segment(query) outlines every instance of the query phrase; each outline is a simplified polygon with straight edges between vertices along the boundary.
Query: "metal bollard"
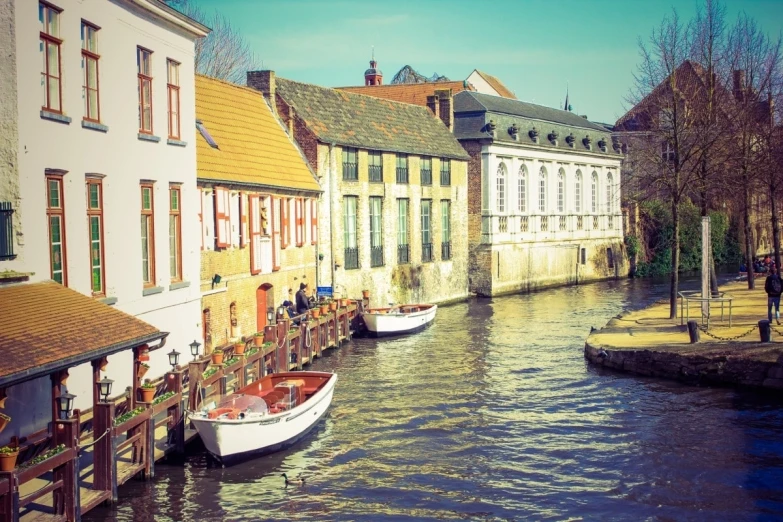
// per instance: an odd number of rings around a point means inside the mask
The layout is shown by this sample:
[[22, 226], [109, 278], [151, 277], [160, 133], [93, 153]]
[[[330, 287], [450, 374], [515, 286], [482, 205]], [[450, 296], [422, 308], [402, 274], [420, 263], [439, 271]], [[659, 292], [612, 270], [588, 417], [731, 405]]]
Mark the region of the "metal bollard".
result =
[[693, 320], [689, 320], [687, 323], [687, 326], [690, 339], [690, 343], [693, 344], [699, 342], [700, 338], [700, 333], [697, 321]]
[[760, 338], [760, 342], [764, 343], [767, 342], [771, 342], [771, 335], [770, 320], [761, 320], [758, 322], [759, 328]]

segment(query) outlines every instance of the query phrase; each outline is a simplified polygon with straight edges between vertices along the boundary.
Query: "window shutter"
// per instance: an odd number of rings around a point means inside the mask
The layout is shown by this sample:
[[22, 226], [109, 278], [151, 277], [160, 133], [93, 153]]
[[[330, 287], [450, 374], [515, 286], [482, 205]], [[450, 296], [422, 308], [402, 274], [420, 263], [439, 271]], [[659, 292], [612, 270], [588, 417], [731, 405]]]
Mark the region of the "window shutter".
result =
[[[256, 198], [256, 210], [255, 214], [258, 214], [257, 205], [257, 196], [256, 196], [239, 192], [240, 222], [240, 247], [243, 248], [247, 246], [252, 240], [249, 235], [248, 212], [248, 208], [252, 205], [251, 201]], [[258, 230], [258, 226], [256, 226], [256, 230]]]
[[314, 198], [310, 200], [311, 210], [311, 244], [315, 245], [317, 242], [317, 231], [318, 227], [317, 208], [317, 202]]
[[230, 191], [225, 189], [222, 190], [224, 200], [225, 218], [224, 226], [225, 226], [224, 236], [226, 239], [227, 246], [231, 246], [233, 243], [233, 237], [231, 223], [232, 225], [231, 198]]
[[200, 235], [200, 249], [204, 251], [205, 241], [205, 229], [203, 219], [204, 196], [203, 191], [199, 187], [199, 196], [200, 202], [198, 218], [199, 219]]
[[249, 241], [250, 245], [250, 268], [251, 274], [258, 274], [261, 270], [261, 240], [259, 199], [257, 195], [247, 195], [250, 214], [250, 221], [249, 225], [250, 233]]
[[[280, 257], [281, 240], [280, 230], [282, 217], [279, 215], [282, 214], [282, 200], [280, 207], [276, 206], [274, 197], [270, 197], [270, 215], [272, 231], [272, 255], [273, 271], [280, 270]], [[280, 214], [277, 213], [279, 209]]]
[[289, 234], [288, 229], [288, 198], [280, 198], [280, 230], [281, 248], [285, 249], [288, 245]]
[[221, 188], [214, 188], [215, 214], [215, 225], [216, 247], [224, 248], [228, 246], [229, 237], [226, 233], [227, 229], [226, 202], [226, 191]]
[[302, 198], [298, 198], [295, 200], [296, 220], [296, 239], [297, 247], [301, 247], [304, 243], [303, 236], [303, 217], [304, 211]]

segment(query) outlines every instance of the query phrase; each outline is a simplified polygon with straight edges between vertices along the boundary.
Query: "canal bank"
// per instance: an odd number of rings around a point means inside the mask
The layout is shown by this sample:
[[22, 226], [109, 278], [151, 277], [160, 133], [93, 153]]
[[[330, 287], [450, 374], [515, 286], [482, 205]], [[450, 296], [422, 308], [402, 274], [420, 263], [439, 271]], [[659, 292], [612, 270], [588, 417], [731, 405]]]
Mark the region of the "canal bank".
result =
[[[713, 307], [710, 325], [699, 324], [700, 341], [691, 344], [687, 323], [688, 316], [669, 319], [669, 300], [662, 299], [643, 309], [617, 315], [601, 329], [592, 331], [585, 342], [584, 355], [593, 364], [640, 375], [668, 378], [691, 384], [731, 385], [783, 391], [783, 327], [772, 324], [771, 342], [760, 343], [759, 321], [766, 318], [766, 295], [763, 289], [763, 281], [758, 281], [754, 290], [749, 290], [745, 281], [735, 281], [722, 286], [721, 290], [731, 301], [730, 321], [727, 302], [722, 321], [719, 308]], [[690, 319], [701, 320], [699, 303], [690, 303]], [[678, 310], [685, 310], [678, 303]]]

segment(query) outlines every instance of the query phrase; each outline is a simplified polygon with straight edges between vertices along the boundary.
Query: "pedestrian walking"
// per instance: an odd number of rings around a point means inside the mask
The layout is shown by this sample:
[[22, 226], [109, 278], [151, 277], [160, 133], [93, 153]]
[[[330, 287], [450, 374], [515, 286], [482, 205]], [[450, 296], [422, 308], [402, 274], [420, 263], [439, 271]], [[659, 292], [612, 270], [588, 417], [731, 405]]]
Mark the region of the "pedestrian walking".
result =
[[770, 274], [766, 279], [765, 284], [765, 290], [768, 296], [768, 319], [771, 324], [772, 318], [772, 307], [774, 305], [777, 324], [780, 325], [780, 311], [779, 313], [781, 293], [783, 293], [783, 283], [778, 272], [776, 267], [772, 266]]

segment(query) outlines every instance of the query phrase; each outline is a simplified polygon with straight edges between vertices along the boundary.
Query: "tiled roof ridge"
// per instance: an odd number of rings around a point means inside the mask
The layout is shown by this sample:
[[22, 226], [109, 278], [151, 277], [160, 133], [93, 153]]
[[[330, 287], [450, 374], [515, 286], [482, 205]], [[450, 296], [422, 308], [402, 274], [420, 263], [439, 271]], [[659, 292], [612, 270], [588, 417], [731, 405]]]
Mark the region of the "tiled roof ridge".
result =
[[262, 93], [256, 89], [248, 86], [244, 85], [237, 84], [229, 81], [206, 75], [200, 73], [196, 73], [196, 77], [200, 77], [207, 80], [222, 84], [226, 86], [234, 88], [254, 94], [259, 95], [263, 97]]

